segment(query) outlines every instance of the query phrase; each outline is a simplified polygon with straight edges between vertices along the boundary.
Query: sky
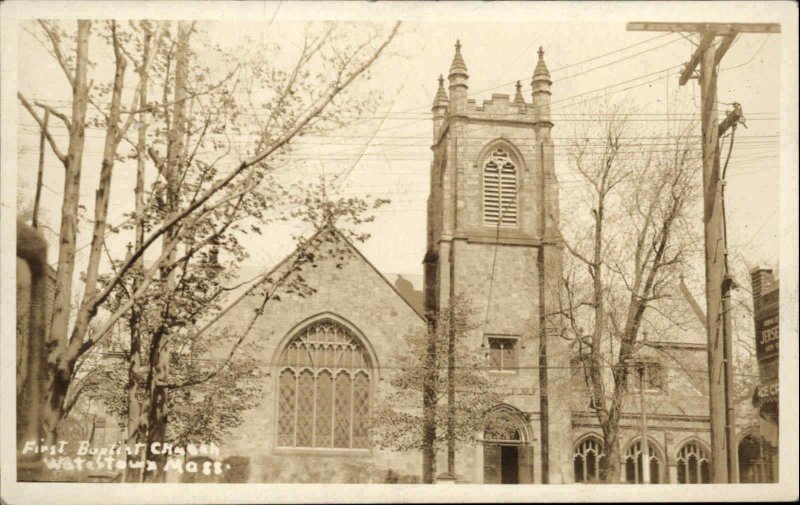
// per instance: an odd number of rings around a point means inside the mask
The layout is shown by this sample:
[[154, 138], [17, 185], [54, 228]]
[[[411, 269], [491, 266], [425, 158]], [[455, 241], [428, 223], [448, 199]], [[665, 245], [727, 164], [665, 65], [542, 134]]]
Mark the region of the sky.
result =
[[[543, 47], [552, 78], [553, 117], [562, 214], [566, 218], [578, 202], [579, 181], [568, 165], [566, 145], [576, 125], [587, 120], [581, 109], [605, 96], [625, 100], [638, 109], [635, 124], [643, 129], [666, 126], [665, 120], [698, 117], [700, 99], [697, 80], [678, 86], [679, 67], [690, 58], [696, 38], [681, 34], [625, 31], [626, 20], [781, 21], [767, 8], [757, 10], [735, 3], [701, 19], [688, 10], [683, 18], [664, 9], [605, 12], [598, 4], [514, 5], [501, 15], [502, 2], [490, 11], [485, 3], [458, 10], [459, 16], [446, 16], [446, 11], [393, 11], [406, 18], [399, 35], [375, 69], [371, 84], [380, 88], [385, 98], [379, 109], [367, 115], [357, 128], [300, 147], [292, 170], [281, 175], [289, 178], [340, 175], [340, 194], [388, 198], [392, 202], [376, 212], [376, 220], [364, 228], [372, 237], [359, 248], [384, 273], [406, 275], [420, 288], [425, 241], [431, 134], [430, 108], [440, 74], [447, 75], [457, 38], [469, 72], [469, 95], [479, 103], [494, 93], [514, 94], [514, 82], [520, 79], [525, 97], [530, 102], [530, 82], [538, 48]], [[781, 46], [786, 47], [786, 35], [741, 34], [722, 61], [718, 91], [721, 118], [734, 100], [742, 104], [748, 127], [738, 129], [729, 167], [726, 192], [731, 252], [741, 255], [749, 265], [777, 265], [781, 245], [780, 172], [782, 103]], [[267, 3], [257, 11], [258, 21], [201, 21], [198, 26], [213, 41], [232, 48], [250, 38], [289, 44], [298, 19], [314, 15], [289, 4]], [[57, 64], [27, 32], [18, 31], [18, 89], [31, 98], [66, 101], [70, 95]], [[32, 200], [38, 154], [38, 133], [26, 111], [18, 106], [17, 153], [18, 205]], [[270, 240], [249, 240], [249, 268], [269, 268], [292, 249], [291, 234], [299, 229], [293, 223], [269, 228]], [[57, 231], [64, 169], [50, 152], [46, 158], [43, 209], [46, 225]], [[99, 131], [89, 135], [81, 199], [91, 216], [103, 139]], [[116, 170], [110, 222], [120, 222], [132, 199], [132, 170]], [[79, 231], [79, 246], [91, 240], [88, 223]], [[110, 245], [119, 251], [129, 239], [121, 237]], [[50, 258], [56, 260], [56, 247], [51, 247]], [[47, 232], [53, 244], [57, 235]]]

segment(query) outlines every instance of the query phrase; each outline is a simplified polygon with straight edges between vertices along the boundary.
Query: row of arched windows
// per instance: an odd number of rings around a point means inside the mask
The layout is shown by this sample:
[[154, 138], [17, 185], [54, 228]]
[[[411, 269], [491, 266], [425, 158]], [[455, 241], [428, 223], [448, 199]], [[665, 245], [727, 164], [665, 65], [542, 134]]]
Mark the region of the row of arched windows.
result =
[[[706, 449], [696, 441], [690, 441], [683, 445], [679, 451], [677, 461], [678, 483], [686, 483], [693, 484], [710, 482], [710, 458]], [[600, 478], [600, 461], [604, 458], [603, 443], [599, 437], [587, 436], [575, 447], [573, 455], [574, 473], [575, 482], [598, 482]], [[643, 483], [643, 472], [642, 446], [641, 439], [633, 443], [626, 452], [623, 459], [623, 475], [626, 483]], [[662, 453], [651, 440], [648, 444], [650, 483], [657, 484], [665, 481], [663, 473], [666, 467]]]

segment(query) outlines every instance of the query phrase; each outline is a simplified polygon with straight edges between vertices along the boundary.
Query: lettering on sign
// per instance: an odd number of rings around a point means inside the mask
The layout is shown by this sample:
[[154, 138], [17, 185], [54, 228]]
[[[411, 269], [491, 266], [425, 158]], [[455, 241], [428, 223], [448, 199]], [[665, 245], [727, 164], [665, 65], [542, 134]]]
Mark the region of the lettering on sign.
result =
[[[118, 443], [108, 446], [93, 446], [90, 441], [80, 441], [77, 447], [70, 447], [68, 442], [63, 440], [51, 445], [41, 444], [34, 440], [27, 440], [21, 450], [21, 454], [43, 454], [42, 461], [48, 470], [54, 472], [121, 472], [127, 468], [142, 469], [146, 472], [155, 472], [160, 463], [143, 457], [147, 454], [145, 444], [126, 445]], [[214, 443], [190, 444], [182, 446], [169, 443], [153, 442], [150, 446], [150, 453], [167, 456], [162, 468], [165, 472], [184, 473], [201, 473], [206, 476], [219, 475], [231, 468], [229, 464], [210, 459], [220, 457], [220, 448]], [[202, 457], [203, 461], [186, 460], [186, 457]]]
[[779, 349], [779, 317], [777, 313], [773, 313], [766, 317], [760, 318], [756, 321], [756, 350], [758, 359], [763, 360], [771, 358], [778, 355]]
[[759, 385], [757, 391], [760, 404], [761, 403], [777, 402], [779, 393], [779, 385], [776, 381], [772, 383], [770, 383]]

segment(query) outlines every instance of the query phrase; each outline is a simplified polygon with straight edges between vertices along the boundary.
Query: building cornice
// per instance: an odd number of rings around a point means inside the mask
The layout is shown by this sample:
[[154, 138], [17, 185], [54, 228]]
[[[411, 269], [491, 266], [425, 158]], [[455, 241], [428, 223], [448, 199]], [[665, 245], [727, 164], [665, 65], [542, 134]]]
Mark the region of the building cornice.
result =
[[[710, 417], [706, 415], [665, 414], [647, 413], [648, 420], [661, 421], [694, 422], [710, 423]], [[600, 426], [595, 413], [587, 411], [573, 411], [572, 416], [573, 424], [580, 421], [593, 426]], [[621, 420], [631, 421], [639, 424], [642, 416], [638, 413], [623, 413], [619, 415]]]
[[707, 348], [707, 344], [705, 343], [680, 342], [664, 341], [649, 341], [644, 345], [658, 349], [675, 349], [690, 350], [705, 351]]

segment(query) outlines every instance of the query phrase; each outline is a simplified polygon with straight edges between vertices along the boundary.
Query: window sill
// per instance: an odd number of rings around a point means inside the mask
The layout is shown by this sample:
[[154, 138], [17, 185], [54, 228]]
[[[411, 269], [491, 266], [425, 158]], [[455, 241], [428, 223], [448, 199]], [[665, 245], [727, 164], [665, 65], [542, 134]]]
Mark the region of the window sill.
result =
[[500, 370], [494, 369], [489, 371], [490, 374], [505, 375], [511, 376], [512, 375], [518, 375], [519, 371], [519, 369], [504, 369]]
[[[668, 392], [667, 391], [660, 389], [646, 389], [645, 388], [644, 393], [648, 395], [660, 395], [665, 394]], [[640, 394], [640, 390], [639, 389], [635, 389], [631, 391], [634, 394]]]
[[317, 448], [305, 447], [301, 448], [287, 447], [275, 447], [272, 451], [274, 455], [286, 455], [303, 456], [307, 455], [339, 457], [343, 456], [350, 457], [368, 456], [372, 454], [372, 449], [356, 449], [334, 448]]

